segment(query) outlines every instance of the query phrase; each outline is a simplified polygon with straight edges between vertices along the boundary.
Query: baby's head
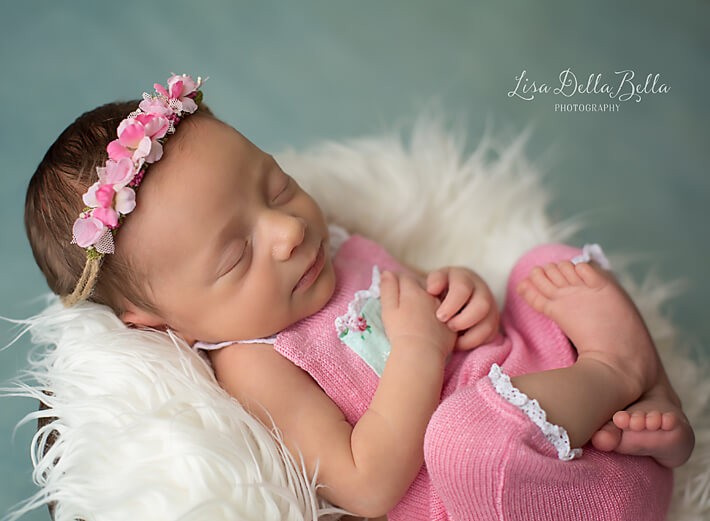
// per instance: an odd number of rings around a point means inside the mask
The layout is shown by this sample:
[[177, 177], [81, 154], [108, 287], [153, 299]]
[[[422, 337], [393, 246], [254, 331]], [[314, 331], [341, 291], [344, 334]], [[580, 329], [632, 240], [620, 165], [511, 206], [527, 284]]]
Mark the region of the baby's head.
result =
[[[266, 154], [231, 127], [220, 121], [203, 105], [192, 114], [182, 118], [174, 133], [165, 143], [163, 156], [147, 168], [144, 179], [135, 190], [135, 208], [123, 217], [112, 235], [116, 250], [99, 258], [97, 275], [90, 273], [89, 300], [110, 306], [127, 324], [172, 329], [189, 341], [200, 340], [210, 342], [266, 337], [323, 308], [334, 288], [334, 272], [328, 253], [328, 233], [324, 217], [315, 201]], [[25, 222], [33, 253], [53, 292], [65, 298], [75, 292], [92, 261], [87, 262], [87, 250], [70, 242], [78, 215], [87, 208], [81, 198], [98, 179], [97, 167], [103, 167], [107, 159], [107, 145], [116, 138], [118, 125], [138, 106], [138, 101], [109, 104], [82, 115], [64, 131], [48, 151], [31, 180], [26, 199]], [[126, 202], [117, 193], [112, 204], [119, 213]], [[88, 257], [97, 257], [96, 250], [101, 242], [90, 245]]]

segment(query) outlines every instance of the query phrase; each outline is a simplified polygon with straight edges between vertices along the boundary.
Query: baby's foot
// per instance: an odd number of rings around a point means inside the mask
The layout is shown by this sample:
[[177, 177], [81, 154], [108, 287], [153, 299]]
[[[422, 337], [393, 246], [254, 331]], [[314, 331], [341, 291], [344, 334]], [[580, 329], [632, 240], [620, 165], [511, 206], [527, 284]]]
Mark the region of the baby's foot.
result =
[[518, 291], [530, 306], [554, 320], [576, 348], [580, 358], [595, 359], [612, 369], [614, 383], [621, 387], [626, 404], [633, 402], [657, 383], [659, 362], [651, 337], [635, 305], [609, 272], [589, 263], [572, 264], [569, 260], [537, 267], [518, 285]]
[[638, 401], [623, 411], [617, 412], [609, 422], [593, 435], [591, 442], [596, 449], [602, 451], [614, 451], [622, 454], [651, 456], [664, 466], [671, 468], [681, 465], [687, 461], [691, 454], [694, 446], [694, 433], [677, 400], [659, 385], [647, 393]]

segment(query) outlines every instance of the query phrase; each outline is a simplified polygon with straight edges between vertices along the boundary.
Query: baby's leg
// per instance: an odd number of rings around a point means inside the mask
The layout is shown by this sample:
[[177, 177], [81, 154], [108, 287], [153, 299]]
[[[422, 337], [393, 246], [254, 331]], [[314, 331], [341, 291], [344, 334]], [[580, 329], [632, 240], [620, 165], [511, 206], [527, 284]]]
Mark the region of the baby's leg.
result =
[[[534, 269], [529, 278], [520, 285], [521, 294], [532, 307], [554, 319], [578, 349], [581, 361], [591, 356], [610, 363], [619, 363], [618, 369], [631, 368], [638, 381], [646, 381], [645, 388], [640, 397], [629, 406], [622, 405], [603, 420], [604, 425], [591, 436], [592, 444], [599, 450], [636, 455], [649, 455], [665, 466], [674, 467], [682, 464], [689, 458], [694, 446], [694, 434], [663, 368], [647, 329], [634, 304], [609, 273], [587, 264], [573, 266], [569, 261]], [[538, 373], [522, 383], [540, 401], [551, 399], [534, 394], [556, 392], [537, 389], [551, 376], [559, 380], [554, 385], [578, 387], [565, 392], [561, 387], [557, 400], [550, 404], [554, 409], [553, 414], [563, 415], [570, 426], [570, 437], [583, 443], [589, 439], [589, 431], [614, 401], [615, 385], [601, 389], [588, 379], [591, 373], [585, 367], [576, 364], [559, 374]], [[565, 408], [571, 406], [585, 406], [576, 413]], [[623, 401], [623, 392], [615, 397]], [[617, 378], [625, 378], [623, 372]], [[597, 404], [590, 407], [589, 401]]]
[[561, 425], [567, 430], [572, 446], [581, 446], [618, 411], [636, 401], [659, 382], [660, 362], [649, 334], [635, 306], [610, 274], [587, 263], [575, 265], [568, 261], [534, 268], [529, 277], [519, 284], [519, 292], [533, 308], [554, 320], [577, 348], [579, 359], [570, 367], [517, 376], [512, 379], [514, 385], [528, 396], [537, 400], [548, 415], [548, 421]]

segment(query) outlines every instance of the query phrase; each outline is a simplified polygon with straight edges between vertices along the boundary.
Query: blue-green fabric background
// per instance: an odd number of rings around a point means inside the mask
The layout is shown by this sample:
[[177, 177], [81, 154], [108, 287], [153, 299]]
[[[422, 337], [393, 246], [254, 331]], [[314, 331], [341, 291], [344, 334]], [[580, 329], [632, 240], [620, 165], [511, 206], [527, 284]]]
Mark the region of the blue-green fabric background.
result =
[[[0, 11], [0, 174], [0, 316], [25, 317], [39, 310], [46, 284], [35, 266], [23, 231], [22, 214], [26, 184], [43, 154], [58, 133], [80, 113], [110, 100], [135, 97], [172, 71], [212, 77], [204, 88], [210, 107], [267, 151], [378, 132], [412, 118], [435, 99], [445, 112], [468, 128], [472, 146], [488, 124], [495, 131], [514, 133], [531, 126], [534, 131], [527, 151], [545, 166], [548, 188], [555, 196], [553, 215], [561, 220], [582, 214], [587, 226], [583, 238], [601, 242], [610, 253], [641, 253], [640, 271], [653, 267], [665, 280], [685, 279], [688, 289], [667, 308], [689, 340], [709, 354], [710, 324], [707, 305], [710, 283], [706, 275], [710, 249], [707, 229], [710, 192], [708, 134], [710, 71], [710, 3], [706, 1], [489, 2], [453, 1], [303, 1], [299, 2], [196, 0], [96, 2], [21, 1], [4, 2]], [[570, 67], [581, 79], [598, 72], [611, 82], [615, 71], [632, 68], [641, 79], [652, 73], [671, 88], [667, 94], [647, 95], [638, 103], [625, 102], [616, 113], [555, 113], [553, 103], [609, 103], [609, 97], [580, 94], [568, 99], [547, 95], [528, 102], [506, 96], [523, 69], [532, 80], [554, 84], [560, 71]], [[36, 404], [20, 399], [0, 399], [0, 513], [32, 492], [28, 447], [33, 427], [22, 427], [12, 441], [12, 426]], [[0, 354], [0, 380], [5, 381], [22, 368], [29, 345], [25, 339]], [[0, 344], [12, 339], [11, 327], [0, 322]], [[26, 519], [48, 519], [45, 510]]]

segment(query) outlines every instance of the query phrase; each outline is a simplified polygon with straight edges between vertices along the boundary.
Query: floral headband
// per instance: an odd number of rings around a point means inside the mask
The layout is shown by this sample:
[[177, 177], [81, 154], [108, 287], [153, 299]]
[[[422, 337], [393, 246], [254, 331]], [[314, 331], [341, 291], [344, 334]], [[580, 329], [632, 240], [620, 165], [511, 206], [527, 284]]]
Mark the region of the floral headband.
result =
[[68, 299], [72, 303], [87, 297], [91, 290], [89, 280], [95, 278], [99, 262], [105, 254], [114, 254], [114, 235], [126, 216], [136, 207], [135, 191], [141, 183], [149, 165], [161, 159], [163, 152], [163, 145], [182, 118], [196, 111], [202, 99], [201, 87], [203, 80], [199, 77], [195, 81], [190, 75], [171, 75], [167, 82], [167, 88], [160, 84], [154, 84], [155, 94], [144, 93], [138, 108], [119, 124], [116, 138], [106, 146], [109, 157], [103, 166], [97, 167], [98, 181], [92, 185], [82, 197], [86, 206], [74, 223], [72, 243], [86, 249], [87, 264], [77, 287]]

